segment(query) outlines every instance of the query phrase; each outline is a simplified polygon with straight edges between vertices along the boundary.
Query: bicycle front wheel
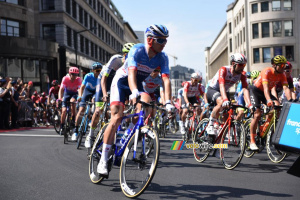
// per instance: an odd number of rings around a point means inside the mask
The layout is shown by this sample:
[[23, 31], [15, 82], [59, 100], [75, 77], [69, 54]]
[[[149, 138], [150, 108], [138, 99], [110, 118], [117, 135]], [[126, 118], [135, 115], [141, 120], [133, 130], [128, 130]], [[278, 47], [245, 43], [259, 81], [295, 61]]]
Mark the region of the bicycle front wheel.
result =
[[245, 148], [244, 156], [248, 158], [251, 158], [255, 153], [255, 151], [251, 150], [250, 147], [250, 127], [251, 119], [247, 120], [244, 124], [245, 132], [246, 139]]
[[241, 161], [242, 160], [245, 149], [245, 134], [244, 127], [241, 122], [235, 120], [231, 122], [231, 127], [227, 126], [222, 136], [220, 150], [220, 156], [222, 160], [223, 164], [226, 169], [234, 169]]
[[89, 176], [91, 181], [96, 184], [101, 182], [102, 181], [104, 177], [101, 177], [97, 171], [97, 168], [98, 164], [100, 161], [102, 153], [103, 142], [103, 138], [104, 132], [106, 129], [108, 125], [107, 123], [99, 132], [95, 140], [90, 154], [89, 165]]
[[274, 126], [274, 122], [270, 127], [269, 131], [267, 135], [266, 145], [267, 151], [268, 156], [271, 161], [275, 163], [279, 163], [283, 161], [287, 154], [279, 150], [277, 150], [272, 142], [272, 138], [274, 134], [275, 127]]
[[210, 151], [210, 144], [209, 144], [204, 140], [207, 136], [207, 132], [205, 130], [207, 127], [209, 120], [208, 118], [205, 118], [201, 120], [196, 129], [195, 132], [193, 139], [193, 152], [195, 160], [200, 163], [205, 161], [209, 155]]
[[122, 159], [120, 169], [120, 182], [121, 188], [123, 192], [127, 197], [134, 198], [142, 194], [148, 186], [154, 176], [157, 166], [159, 158], [160, 147], [159, 146], [159, 139], [156, 133], [153, 129], [148, 126], [145, 126], [140, 129], [139, 138], [136, 145], [137, 147], [134, 157], [135, 132], [126, 147]]

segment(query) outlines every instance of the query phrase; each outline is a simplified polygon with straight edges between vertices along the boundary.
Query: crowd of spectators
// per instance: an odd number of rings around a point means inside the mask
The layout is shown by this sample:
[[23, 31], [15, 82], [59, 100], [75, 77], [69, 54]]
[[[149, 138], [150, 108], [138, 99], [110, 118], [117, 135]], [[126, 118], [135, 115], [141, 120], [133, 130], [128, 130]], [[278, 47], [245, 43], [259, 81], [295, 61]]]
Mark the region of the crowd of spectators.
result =
[[16, 80], [12, 80], [12, 78], [6, 77], [7, 78], [0, 77], [0, 129], [14, 129], [19, 128], [18, 121], [18, 115], [20, 108], [20, 102], [22, 101], [26, 101], [27, 99], [29, 102], [34, 91], [33, 87], [33, 83], [34, 82], [30, 81], [27, 83], [22, 81], [20, 78]]

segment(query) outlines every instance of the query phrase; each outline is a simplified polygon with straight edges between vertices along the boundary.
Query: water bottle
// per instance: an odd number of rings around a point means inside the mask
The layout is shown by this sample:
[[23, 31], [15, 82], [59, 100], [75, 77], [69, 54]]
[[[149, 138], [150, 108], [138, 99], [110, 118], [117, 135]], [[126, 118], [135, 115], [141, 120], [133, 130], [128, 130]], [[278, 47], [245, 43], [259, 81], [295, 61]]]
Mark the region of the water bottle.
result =
[[132, 124], [131, 122], [123, 135], [122, 139], [121, 140], [121, 144], [124, 144], [125, 141], [128, 136], [132, 130], [134, 126], [133, 122]]

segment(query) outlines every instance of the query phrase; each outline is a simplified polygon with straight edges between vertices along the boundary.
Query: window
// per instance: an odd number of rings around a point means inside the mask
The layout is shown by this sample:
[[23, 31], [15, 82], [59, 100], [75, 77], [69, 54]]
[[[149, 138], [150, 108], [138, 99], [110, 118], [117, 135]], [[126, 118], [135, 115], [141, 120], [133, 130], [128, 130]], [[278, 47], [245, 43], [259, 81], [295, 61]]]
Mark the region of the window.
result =
[[42, 0], [41, 4], [42, 2], [42, 10], [55, 10], [55, 4], [54, 0]]
[[84, 52], [84, 43], [85, 39], [81, 34], [80, 37], [80, 50], [83, 54]]
[[269, 11], [269, 2], [262, 2], [261, 5], [261, 12], [265, 12]]
[[292, 10], [292, 1], [290, 0], [284, 0], [283, 5], [283, 10], [285, 11]]
[[239, 34], [238, 32], [237, 39], [237, 46], [239, 46]]
[[294, 61], [294, 46], [286, 46], [286, 57], [288, 61]]
[[66, 0], [66, 12], [69, 14], [71, 14], [71, 2], [70, 1], [72, 0]]
[[91, 42], [91, 57], [94, 57], [94, 44], [95, 43]]
[[280, 11], [281, 9], [280, 0], [273, 0], [272, 3], [272, 11]]
[[230, 38], [229, 42], [230, 52], [232, 52], [232, 39]]
[[86, 11], [84, 11], [84, 26], [87, 27], [88, 27], [88, 15]]
[[23, 37], [25, 36], [25, 24], [24, 22], [20, 22], [6, 19], [1, 19], [1, 35], [6, 36]]
[[75, 0], [73, 0], [72, 3], [72, 17], [76, 19], [77, 17], [77, 2], [76, 4]]
[[253, 24], [252, 27], [253, 34], [252, 32], [253, 36], [253, 39], [258, 38], [259, 38], [259, 35], [258, 24]]
[[254, 48], [253, 51], [254, 59], [254, 63], [259, 63], [260, 61], [260, 59], [259, 48]]
[[89, 40], [87, 39], [85, 39], [85, 52], [88, 56], [89, 52]]
[[293, 36], [293, 24], [291, 20], [290, 21], [286, 21], [284, 22], [285, 36]]
[[242, 16], [244, 19], [244, 7], [242, 10]]
[[83, 23], [83, 11], [82, 7], [79, 6], [79, 21], [82, 25]]
[[25, 1], [23, 0], [0, 0], [0, 2], [3, 1], [1, 2], [5, 2], [18, 5], [23, 6], [25, 6]]
[[271, 61], [271, 59], [270, 48], [263, 48], [263, 62], [266, 63], [270, 63]]
[[78, 37], [78, 33], [77, 35], [75, 30], [73, 30], [73, 40], [74, 50], [75, 48], [78, 49], [78, 42], [77, 44]]
[[56, 33], [55, 24], [44, 24], [42, 27], [42, 29], [43, 39], [48, 40], [55, 42], [56, 42]]
[[263, 22], [265, 23], [261, 23], [262, 29], [262, 35], [263, 39], [265, 37], [270, 37], [269, 24], [269, 22]]
[[280, 46], [276, 46], [273, 48], [274, 52], [274, 56], [279, 55], [283, 55], [282, 51], [282, 47]]
[[244, 41], [245, 43], [245, 37], [246, 39], [245, 32], [245, 27], [243, 27], [243, 33]]
[[273, 37], [281, 37], [282, 35], [281, 31], [282, 33], [281, 21], [274, 21], [273, 24]]
[[258, 11], [258, 4], [256, 3], [254, 4], [252, 4], [252, 14], [255, 13], [259, 12]]
[[71, 28], [67, 26], [67, 44], [70, 48], [72, 45], [72, 32]]
[[93, 26], [93, 19], [90, 15], [90, 22], [89, 20], [90, 24], [90, 28], [89, 26], [90, 30]]
[[240, 43], [241, 45], [243, 41], [242, 40], [242, 31], [240, 31]]
[[230, 35], [232, 32], [231, 22], [230, 24], [229, 22], [229, 31]]
[[95, 45], [95, 58], [98, 59], [98, 47], [99, 46]]

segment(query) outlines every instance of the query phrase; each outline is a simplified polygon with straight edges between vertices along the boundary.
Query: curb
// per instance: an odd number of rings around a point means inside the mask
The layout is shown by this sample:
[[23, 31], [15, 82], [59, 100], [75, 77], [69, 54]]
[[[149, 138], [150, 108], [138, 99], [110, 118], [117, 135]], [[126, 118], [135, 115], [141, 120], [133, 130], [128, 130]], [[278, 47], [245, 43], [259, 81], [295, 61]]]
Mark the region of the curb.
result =
[[23, 131], [35, 129], [51, 129], [55, 128], [52, 126], [48, 126], [50, 127], [23, 127], [16, 129], [2, 130], [0, 130], [0, 133], [6, 133], [19, 131]]

